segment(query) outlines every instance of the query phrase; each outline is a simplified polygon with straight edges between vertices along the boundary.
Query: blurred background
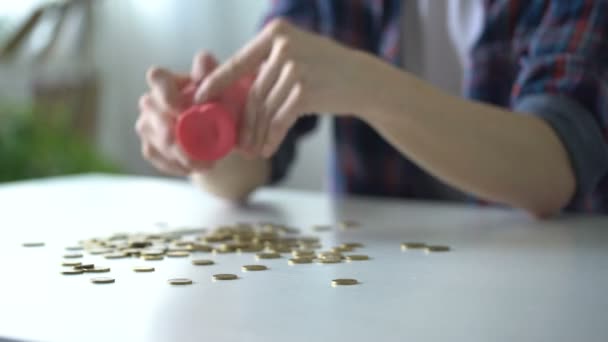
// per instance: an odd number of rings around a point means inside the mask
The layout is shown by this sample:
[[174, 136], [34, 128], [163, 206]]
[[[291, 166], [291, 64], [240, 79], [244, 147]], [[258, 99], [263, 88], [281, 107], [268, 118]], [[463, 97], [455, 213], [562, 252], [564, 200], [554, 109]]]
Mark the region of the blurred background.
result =
[[[194, 52], [204, 48], [214, 53], [222, 61], [253, 35], [270, 4], [269, 0], [100, 0], [53, 1], [35, 0], [2, 0], [0, 4], [0, 182], [22, 179], [85, 172], [113, 172], [154, 175], [158, 174], [140, 157], [140, 145], [133, 128], [137, 115], [137, 100], [146, 89], [144, 74], [149, 65], [161, 65], [175, 70], [188, 71]], [[297, 161], [283, 186], [304, 189], [322, 189], [329, 146], [329, 121], [325, 118], [317, 131], [301, 144]]]

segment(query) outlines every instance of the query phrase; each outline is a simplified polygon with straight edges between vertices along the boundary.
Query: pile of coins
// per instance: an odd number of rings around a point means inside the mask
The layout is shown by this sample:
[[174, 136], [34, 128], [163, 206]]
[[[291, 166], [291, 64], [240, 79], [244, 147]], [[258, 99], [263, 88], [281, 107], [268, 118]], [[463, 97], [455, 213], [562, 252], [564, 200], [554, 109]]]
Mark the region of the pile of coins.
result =
[[[106, 238], [94, 238], [80, 241], [77, 245], [66, 247], [67, 253], [63, 255], [62, 269], [61, 274], [69, 276], [91, 273], [109, 273], [111, 268], [90, 264], [84, 264], [76, 260], [83, 258], [85, 254], [102, 256], [108, 260], [129, 258], [147, 261], [160, 261], [166, 258], [184, 258], [206, 253], [221, 254], [235, 253], [244, 254], [254, 254], [257, 260], [279, 259], [288, 253], [287, 264], [292, 265], [317, 263], [322, 264], [335, 264], [370, 260], [368, 255], [351, 253], [357, 249], [363, 248], [363, 244], [356, 242], [344, 243], [323, 251], [320, 239], [315, 236], [302, 236], [298, 229], [283, 225], [268, 223], [239, 223], [241, 224], [221, 226], [209, 231], [205, 229], [185, 229], [153, 234], [115, 234]], [[428, 245], [422, 242], [402, 242], [401, 251], [420, 250], [426, 253], [447, 252], [451, 250], [449, 246], [437, 245]], [[332, 286], [347, 286], [361, 284], [355, 279], [335, 279], [330, 282]], [[236, 274], [223, 273], [212, 275], [212, 281], [236, 280], [240, 278]], [[254, 264], [241, 266], [242, 272], [268, 271], [268, 266]], [[214, 265], [215, 261], [203, 258], [193, 258], [190, 263], [195, 266], [207, 266]], [[107, 277], [98, 277], [90, 279], [93, 284], [114, 284], [115, 279]], [[170, 285], [191, 285], [193, 280], [182, 278], [168, 279]], [[133, 272], [154, 272], [156, 268], [148, 266], [135, 266]], [[351, 229], [358, 226], [356, 222], [346, 221], [338, 225], [343, 229]], [[331, 230], [331, 225], [316, 225], [311, 230], [319, 232]], [[39, 242], [23, 243], [23, 247], [42, 247], [45, 243]]]
[[[253, 254], [257, 260], [279, 259], [288, 254], [287, 263], [291, 265], [317, 263], [324, 264], [363, 261], [371, 259], [365, 254], [346, 254], [364, 246], [360, 243], [345, 243], [321, 252], [322, 244], [317, 236], [303, 236], [298, 229], [283, 225], [268, 223], [242, 223], [234, 225], [221, 226], [209, 231], [202, 229], [187, 229], [157, 234], [115, 234], [106, 238], [94, 238], [81, 241], [77, 245], [67, 247], [62, 266], [69, 267], [60, 272], [64, 275], [76, 275], [86, 273], [97, 273], [110, 272], [110, 268], [76, 262], [86, 254], [102, 256], [109, 260], [130, 258], [146, 261], [158, 261], [168, 258], [184, 258], [206, 253], [221, 254], [235, 253], [244, 254]], [[236, 274], [213, 274], [212, 281], [219, 281], [240, 279]], [[196, 258], [190, 261], [194, 266], [207, 266], [216, 264], [212, 259]], [[265, 271], [269, 268], [264, 265], [245, 265], [241, 268], [243, 272]], [[189, 285], [193, 283], [190, 279], [176, 278], [167, 280], [171, 285]], [[114, 283], [114, 278], [91, 278], [94, 284], [105, 284]], [[139, 266], [133, 268], [133, 272], [155, 272], [155, 267]], [[344, 282], [335, 279], [331, 282], [332, 286], [359, 284], [349, 280]], [[355, 222], [345, 222], [340, 225], [345, 229], [355, 227]]]

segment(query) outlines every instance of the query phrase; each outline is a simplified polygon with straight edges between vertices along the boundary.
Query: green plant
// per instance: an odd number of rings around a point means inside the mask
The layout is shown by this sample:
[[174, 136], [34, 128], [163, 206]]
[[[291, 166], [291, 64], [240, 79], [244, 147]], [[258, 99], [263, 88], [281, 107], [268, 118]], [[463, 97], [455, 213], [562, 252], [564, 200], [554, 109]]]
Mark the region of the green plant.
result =
[[117, 168], [97, 151], [92, 143], [72, 130], [65, 115], [60, 113], [44, 113], [34, 108], [22, 108], [3, 106], [0, 110], [0, 182], [58, 175], [97, 171], [102, 172], [116, 172]]

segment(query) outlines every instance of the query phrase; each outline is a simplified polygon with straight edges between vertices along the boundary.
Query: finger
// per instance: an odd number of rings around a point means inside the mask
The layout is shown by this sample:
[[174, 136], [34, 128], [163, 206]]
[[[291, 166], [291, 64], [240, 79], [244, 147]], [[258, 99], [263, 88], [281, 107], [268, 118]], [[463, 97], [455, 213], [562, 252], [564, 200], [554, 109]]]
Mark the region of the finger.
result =
[[266, 139], [266, 141], [262, 150], [262, 156], [265, 158], [270, 158], [276, 151], [290, 129], [294, 124], [301, 113], [299, 108], [302, 108], [302, 84], [296, 83], [292, 88], [287, 98], [271, 121]]
[[195, 96], [196, 103], [204, 102], [211, 98], [217, 97], [222, 91], [242, 77], [249, 74], [253, 74], [267, 57], [271, 51], [273, 40], [277, 35], [285, 33], [289, 26], [284, 20], [277, 20], [268, 25], [252, 40], [247, 44], [232, 57], [215, 69], [202, 83]]
[[269, 57], [262, 66], [248, 94], [245, 109], [245, 113], [241, 121], [239, 144], [244, 150], [250, 150], [254, 146], [256, 127], [256, 121], [259, 121], [258, 115], [264, 114], [264, 102], [273, 86], [279, 77], [284, 60], [287, 58], [287, 53], [285, 40], [279, 40], [273, 47], [272, 51]]
[[254, 150], [256, 154], [260, 155], [266, 141], [271, 120], [276, 116], [280, 107], [287, 99], [293, 87], [297, 80], [297, 76], [294, 63], [292, 62], [287, 62], [283, 67], [278, 80], [266, 98], [264, 106], [265, 108], [265, 113], [258, 118], [258, 124], [256, 128], [256, 138]]
[[147, 73], [147, 81], [151, 91], [150, 93], [158, 105], [161, 112], [175, 115], [176, 114], [185, 107], [185, 102], [180, 90], [190, 81], [189, 77], [185, 77], [181, 75], [174, 74], [165, 69], [156, 67], [151, 67]]
[[194, 82], [198, 83], [202, 81], [206, 77], [214, 70], [216, 69], [218, 64], [217, 60], [214, 56], [210, 54], [205, 51], [201, 51], [195, 55], [192, 65], [191, 74], [191, 78]]
[[153, 145], [145, 142], [142, 146], [142, 154], [146, 160], [150, 162], [154, 167], [162, 172], [172, 175], [177, 176], [185, 176], [189, 173], [187, 169], [183, 168], [180, 164], [170, 160], [166, 159]]

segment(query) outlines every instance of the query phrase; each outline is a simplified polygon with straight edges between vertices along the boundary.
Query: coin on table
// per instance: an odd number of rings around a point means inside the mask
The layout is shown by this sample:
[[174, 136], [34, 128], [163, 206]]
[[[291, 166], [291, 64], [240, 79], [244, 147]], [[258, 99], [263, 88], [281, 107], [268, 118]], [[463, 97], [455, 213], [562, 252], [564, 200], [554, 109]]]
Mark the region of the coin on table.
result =
[[192, 264], [195, 265], [200, 266], [204, 266], [213, 265], [214, 263], [214, 261], [213, 260], [205, 259], [194, 259], [196, 260], [192, 260]]
[[354, 242], [347, 242], [349, 243], [344, 243], [340, 245], [341, 247], [346, 248], [351, 248], [351, 249], [355, 248], [359, 248], [363, 247], [363, 245], [362, 243]]
[[62, 261], [62, 266], [73, 267], [79, 266], [83, 263], [79, 262], [69, 261], [64, 261], [63, 263]]
[[191, 254], [189, 252], [183, 251], [171, 251], [166, 254], [167, 257], [187, 257]]
[[45, 246], [45, 243], [43, 242], [26, 242], [21, 245], [24, 247], [41, 247]]
[[431, 246], [427, 246], [425, 249], [426, 254], [427, 253], [440, 252], [446, 252], [450, 251], [450, 247], [448, 246], [435, 245]]
[[311, 258], [315, 256], [316, 254], [314, 250], [293, 250], [292, 253], [293, 256], [297, 258], [300, 257], [307, 257]]
[[346, 255], [345, 257], [347, 261], [358, 261], [369, 260], [369, 256], [360, 254], [353, 254], [349, 255]]
[[417, 242], [405, 242], [401, 243], [401, 249], [403, 250], [418, 249], [422, 249], [426, 248], [426, 244], [425, 243]]
[[69, 253], [71, 254], [67, 254], [63, 255], [63, 258], [70, 259], [78, 258], [82, 258], [83, 256], [83, 254], [79, 253]]
[[141, 258], [147, 261], [159, 261], [164, 259], [164, 256], [160, 255], [144, 255], [146, 256], [142, 256]]
[[66, 270], [63, 270], [61, 273], [61, 274], [66, 275], [74, 275], [83, 274], [84, 272], [84, 270], [80, 269], [70, 269]]
[[278, 253], [274, 252], [264, 252], [256, 254], [256, 258], [259, 259], [274, 259], [279, 258], [282, 256]]
[[356, 279], [352, 279], [344, 278], [342, 279], [336, 279], [332, 280], [331, 284], [333, 287], [340, 286], [346, 286], [359, 284], [357, 280]]
[[168, 280], [169, 284], [174, 285], [190, 285], [193, 283], [191, 279], [183, 278], [173, 278], [175, 279], [170, 279]]
[[64, 248], [67, 250], [70, 251], [79, 251], [83, 250], [83, 247], [81, 246], [69, 246]]
[[81, 270], [94, 268], [94, 264], [82, 264], [74, 266], [74, 269], [79, 269]]
[[110, 253], [112, 252], [112, 249], [104, 248], [96, 248], [89, 250], [89, 252], [92, 255], [98, 255]]
[[140, 273], [141, 272], [151, 272], [155, 271], [155, 269], [154, 267], [140, 266], [135, 266], [137, 267], [133, 267], [133, 271]]
[[112, 253], [106, 254], [105, 253], [104, 258], [109, 259], [117, 259], [126, 258], [128, 255], [126, 253], [120, 252], [116, 252]]
[[242, 266], [242, 268], [243, 271], [261, 271], [269, 269], [264, 265], [246, 265]]
[[212, 277], [213, 280], [233, 280], [238, 279], [238, 276], [234, 274], [214, 274]]
[[106, 267], [96, 267], [92, 268], [86, 269], [84, 271], [88, 273], [103, 273], [110, 272], [110, 268]]
[[288, 260], [288, 264], [292, 265], [299, 264], [309, 264], [313, 262], [313, 258], [311, 257], [293, 257], [295, 258], [291, 258]]
[[333, 256], [327, 256], [325, 257], [316, 259], [316, 260], [318, 263], [327, 264], [339, 263], [343, 260], [342, 259], [341, 257]]
[[96, 278], [91, 278], [91, 282], [95, 284], [108, 284], [116, 282], [114, 278], [104, 277], [94, 277]]

